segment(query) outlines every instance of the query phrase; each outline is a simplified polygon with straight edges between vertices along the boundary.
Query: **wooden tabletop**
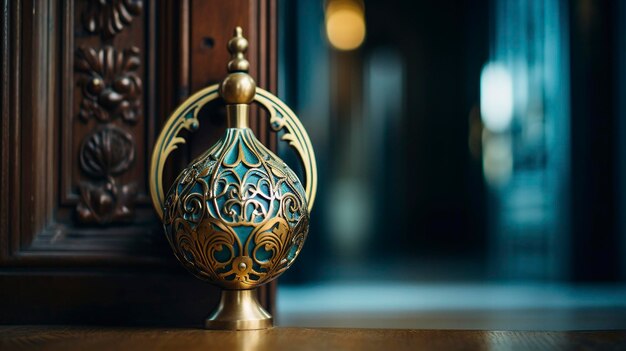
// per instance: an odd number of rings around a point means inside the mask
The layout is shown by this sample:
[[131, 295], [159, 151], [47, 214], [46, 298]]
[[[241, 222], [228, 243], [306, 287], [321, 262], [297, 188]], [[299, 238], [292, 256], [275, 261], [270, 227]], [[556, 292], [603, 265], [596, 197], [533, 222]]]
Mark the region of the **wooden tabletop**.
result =
[[406, 350], [586, 350], [626, 350], [626, 331], [591, 331], [553, 332], [427, 330], [373, 329], [276, 328], [267, 330], [238, 332], [218, 331], [207, 331], [199, 329], [163, 329], [103, 328], [0, 326], [0, 350], [62, 350], [66, 351], [79, 350], [182, 350], [186, 351], [235, 350], [257, 351], [270, 350], [274, 351], [287, 350], [383, 350], [387, 351]]

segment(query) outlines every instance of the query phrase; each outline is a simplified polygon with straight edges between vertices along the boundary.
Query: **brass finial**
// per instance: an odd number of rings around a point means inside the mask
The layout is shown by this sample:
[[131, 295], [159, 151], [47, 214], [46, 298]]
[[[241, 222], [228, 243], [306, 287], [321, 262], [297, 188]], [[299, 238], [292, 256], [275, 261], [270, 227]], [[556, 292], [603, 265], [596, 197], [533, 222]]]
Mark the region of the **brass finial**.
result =
[[234, 37], [230, 39], [227, 45], [228, 50], [231, 54], [231, 59], [228, 64], [229, 75], [225, 78], [220, 87], [220, 94], [227, 105], [249, 104], [253, 101], [256, 91], [256, 83], [248, 73], [249, 67], [249, 63], [244, 56], [248, 46], [248, 41], [243, 36], [241, 27], [237, 26], [234, 32]]
[[231, 60], [228, 64], [228, 71], [232, 73], [235, 72], [248, 72], [249, 68], [249, 63], [244, 56], [244, 54], [248, 48], [248, 43], [247, 39], [243, 37], [243, 32], [241, 26], [236, 26], [234, 33], [234, 37], [230, 39], [227, 45], [228, 50], [231, 55]]

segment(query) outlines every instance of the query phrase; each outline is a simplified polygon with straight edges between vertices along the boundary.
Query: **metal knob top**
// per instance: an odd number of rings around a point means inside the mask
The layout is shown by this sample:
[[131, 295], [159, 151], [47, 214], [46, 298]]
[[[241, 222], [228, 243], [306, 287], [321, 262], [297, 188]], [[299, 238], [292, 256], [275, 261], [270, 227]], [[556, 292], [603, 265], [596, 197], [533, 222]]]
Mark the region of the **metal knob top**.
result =
[[248, 40], [243, 36], [241, 27], [237, 26], [234, 32], [234, 37], [230, 39], [227, 45], [228, 50], [231, 54], [231, 59], [227, 66], [229, 74], [220, 85], [220, 95], [227, 105], [248, 104], [253, 101], [256, 91], [256, 84], [254, 80], [248, 73], [250, 64], [244, 56], [248, 46]]
[[230, 39], [227, 45], [227, 48], [231, 55], [231, 60], [228, 64], [228, 71], [232, 73], [235, 72], [248, 72], [249, 68], [249, 63], [244, 55], [248, 48], [248, 43], [247, 39], [243, 36], [243, 32], [241, 26], [237, 26], [234, 31], [234, 37]]

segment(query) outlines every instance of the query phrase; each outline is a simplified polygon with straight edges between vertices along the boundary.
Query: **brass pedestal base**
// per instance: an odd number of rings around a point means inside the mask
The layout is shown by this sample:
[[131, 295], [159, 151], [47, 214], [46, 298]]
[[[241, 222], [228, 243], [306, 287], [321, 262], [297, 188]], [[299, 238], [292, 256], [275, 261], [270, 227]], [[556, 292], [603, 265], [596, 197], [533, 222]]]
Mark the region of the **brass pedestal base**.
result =
[[273, 320], [271, 316], [260, 304], [256, 296], [256, 290], [222, 290], [219, 304], [215, 311], [205, 320], [205, 328], [216, 330], [251, 330], [271, 328], [273, 325]]

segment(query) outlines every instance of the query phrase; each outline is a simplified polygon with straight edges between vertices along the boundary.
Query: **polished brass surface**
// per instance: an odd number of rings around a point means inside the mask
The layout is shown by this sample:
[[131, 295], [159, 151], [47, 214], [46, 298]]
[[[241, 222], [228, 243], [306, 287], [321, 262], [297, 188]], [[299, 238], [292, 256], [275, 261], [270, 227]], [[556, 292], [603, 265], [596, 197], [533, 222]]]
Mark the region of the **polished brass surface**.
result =
[[[165, 197], [162, 180], [162, 176], [166, 160], [173, 151], [177, 149], [179, 144], [185, 144], [185, 138], [178, 136], [183, 129], [192, 132], [199, 128], [198, 113], [203, 106], [219, 97], [219, 85], [215, 84], [199, 91], [189, 98], [173, 112], [167, 121], [157, 139], [151, 159], [149, 185], [152, 202], [156, 212], [162, 220]], [[302, 162], [306, 178], [305, 189], [309, 211], [312, 209], [317, 191], [317, 169], [315, 155], [308, 135], [295, 113], [279, 99], [269, 92], [260, 88], [256, 88], [255, 100], [269, 112], [270, 116], [269, 122], [272, 129], [277, 132], [282, 130], [284, 133], [280, 140], [286, 141], [298, 154]]]
[[248, 128], [248, 118], [249, 104], [236, 104], [232, 105], [226, 105], [227, 119], [227, 128]]
[[[166, 235], [176, 257], [194, 275], [225, 289], [219, 307], [206, 321], [205, 326], [210, 329], [256, 329], [272, 327], [272, 318], [258, 303], [253, 289], [276, 278], [291, 266], [301, 251], [309, 229], [309, 216], [317, 186], [317, 172], [314, 153], [308, 135], [294, 113], [275, 96], [260, 88], [248, 74], [249, 64], [243, 55], [249, 45], [238, 26], [234, 37], [229, 41], [228, 48], [232, 56], [228, 66], [229, 74], [221, 84], [208, 87], [191, 96], [171, 115], [157, 139], [150, 168], [150, 191], [155, 210], [163, 221]], [[198, 113], [205, 104], [220, 97], [226, 105], [228, 127], [224, 136], [183, 170], [165, 197], [162, 181], [162, 174], [167, 157], [186, 140], [178, 135], [182, 130], [195, 131], [199, 128]], [[269, 124], [274, 131], [284, 131], [282, 138], [299, 154], [307, 181], [303, 184], [289, 167], [257, 139], [248, 127], [249, 103], [254, 101], [269, 111]]]
[[253, 79], [246, 73], [233, 73], [227, 76], [220, 86], [220, 94], [226, 104], [249, 104], [254, 100], [256, 85]]
[[245, 58], [244, 54], [248, 47], [248, 41], [242, 35], [242, 30], [240, 26], [235, 29], [235, 36], [228, 42], [228, 49], [231, 54], [231, 59], [228, 65], [229, 74], [220, 85], [220, 95], [224, 100], [227, 105], [234, 104], [249, 104], [254, 100], [256, 84], [252, 77], [248, 75], [249, 63]]
[[309, 211], [312, 210], [316, 196], [318, 179], [316, 159], [311, 142], [305, 129], [295, 114], [290, 108], [274, 95], [258, 87], [256, 92], [255, 101], [261, 104], [270, 114], [269, 122], [272, 129], [277, 132], [282, 130], [286, 131], [281, 138], [282, 141], [286, 141], [298, 154], [301, 160], [304, 169], [306, 182], [305, 189]]
[[258, 301], [256, 294], [256, 290], [223, 290], [221, 296], [219, 304], [215, 311], [205, 321], [205, 329], [212, 329], [241, 330], [248, 330], [263, 329], [272, 327], [273, 323], [271, 315], [265, 311]]
[[248, 48], [248, 43], [247, 39], [243, 35], [243, 31], [241, 27], [237, 26], [234, 31], [234, 37], [229, 40], [227, 47], [228, 51], [230, 52], [232, 57], [227, 67], [229, 72], [248, 72], [249, 68], [249, 63], [246, 59], [244, 55]]
[[[251, 289], [273, 279], [288, 269], [298, 256], [305, 241], [309, 225], [309, 216], [304, 191], [300, 192], [297, 187], [298, 181], [294, 173], [275, 155], [268, 150], [255, 138], [250, 129], [228, 129], [225, 138], [194, 162], [179, 175], [165, 201], [164, 222], [167, 237], [179, 261], [194, 275], [227, 289]], [[242, 238], [237, 231], [242, 226], [248, 234], [246, 238]], [[247, 169], [244, 175], [236, 175], [237, 169]]]
[[149, 178], [149, 185], [151, 198], [155, 211], [160, 218], [163, 219], [163, 211], [165, 196], [162, 179], [164, 167], [168, 157], [174, 150], [178, 149], [178, 145], [186, 143], [185, 139], [179, 135], [182, 130], [186, 130], [190, 132], [196, 131], [199, 127], [198, 114], [203, 106], [219, 97], [218, 89], [220, 85], [216, 84], [199, 91], [191, 96], [172, 113], [161, 130], [154, 147], [151, 159]]

